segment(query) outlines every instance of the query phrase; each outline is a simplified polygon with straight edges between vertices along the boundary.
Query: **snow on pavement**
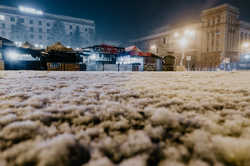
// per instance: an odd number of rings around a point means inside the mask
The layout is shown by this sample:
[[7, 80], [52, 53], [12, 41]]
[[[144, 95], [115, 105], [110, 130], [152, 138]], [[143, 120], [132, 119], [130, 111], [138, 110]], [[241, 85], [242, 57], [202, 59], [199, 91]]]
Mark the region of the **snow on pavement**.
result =
[[250, 166], [250, 72], [208, 72], [152, 73], [148, 72], [142, 73], [124, 73], [68, 72], [0, 71], [0, 166], [25, 166], [30, 165], [47, 166], [51, 165], [64, 166], [110, 166], [114, 165], [129, 166], [133, 165], [140, 166], [218, 166]]

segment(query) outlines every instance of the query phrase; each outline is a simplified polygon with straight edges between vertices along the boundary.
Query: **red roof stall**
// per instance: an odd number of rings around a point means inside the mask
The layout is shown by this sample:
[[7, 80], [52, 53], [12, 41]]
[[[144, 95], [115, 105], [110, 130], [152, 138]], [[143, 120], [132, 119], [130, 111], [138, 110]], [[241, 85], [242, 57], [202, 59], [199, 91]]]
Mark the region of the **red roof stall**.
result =
[[117, 58], [117, 63], [120, 64], [131, 64], [138, 65], [140, 69], [138, 70], [143, 71], [160, 71], [162, 67], [161, 62], [161, 58], [160, 58], [153, 54], [148, 52], [144, 52], [135, 46], [132, 46], [125, 48], [125, 53], [119, 55], [119, 58]]

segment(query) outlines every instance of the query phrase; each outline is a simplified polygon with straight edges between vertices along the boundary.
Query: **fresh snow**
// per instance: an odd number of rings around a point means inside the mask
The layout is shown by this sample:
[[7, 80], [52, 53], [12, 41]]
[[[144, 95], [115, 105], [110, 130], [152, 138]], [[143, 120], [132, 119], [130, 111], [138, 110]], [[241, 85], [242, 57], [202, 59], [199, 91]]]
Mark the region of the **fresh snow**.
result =
[[229, 166], [250, 166], [250, 72], [181, 72], [159, 73], [155, 72], [134, 73], [126, 72], [122, 73], [110, 72], [45, 72], [23, 71], [0, 71], [0, 166], [22, 166], [31, 165], [46, 166], [50, 165], [65, 166], [111, 166], [115, 165], [126, 166], [136, 165], [141, 166]]

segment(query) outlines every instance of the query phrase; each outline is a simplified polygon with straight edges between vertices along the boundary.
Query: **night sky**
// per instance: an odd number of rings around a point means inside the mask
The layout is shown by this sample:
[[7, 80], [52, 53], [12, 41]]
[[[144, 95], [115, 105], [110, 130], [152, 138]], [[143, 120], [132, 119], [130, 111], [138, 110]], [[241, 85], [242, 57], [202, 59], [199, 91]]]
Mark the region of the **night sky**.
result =
[[187, 22], [195, 19], [199, 19], [200, 11], [203, 9], [208, 8], [221, 3], [229, 3], [240, 8], [241, 14], [241, 19], [248, 21], [250, 21], [250, 0], [0, 0], [0, 4], [14, 6], [25, 5], [39, 9], [49, 13], [66, 15], [83, 18], [92, 19], [96, 22], [97, 38], [101, 40], [105, 40], [126, 41], [149, 33], [158, 27], [170, 24], [174, 24], [180, 22]]

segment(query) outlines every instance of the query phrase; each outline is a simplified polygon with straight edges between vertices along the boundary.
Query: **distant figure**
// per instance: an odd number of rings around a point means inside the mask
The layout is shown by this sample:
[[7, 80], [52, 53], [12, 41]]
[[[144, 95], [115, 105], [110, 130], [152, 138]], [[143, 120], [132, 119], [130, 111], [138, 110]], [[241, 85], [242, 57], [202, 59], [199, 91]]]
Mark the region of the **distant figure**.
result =
[[191, 68], [191, 71], [195, 71], [195, 64], [193, 64]]

